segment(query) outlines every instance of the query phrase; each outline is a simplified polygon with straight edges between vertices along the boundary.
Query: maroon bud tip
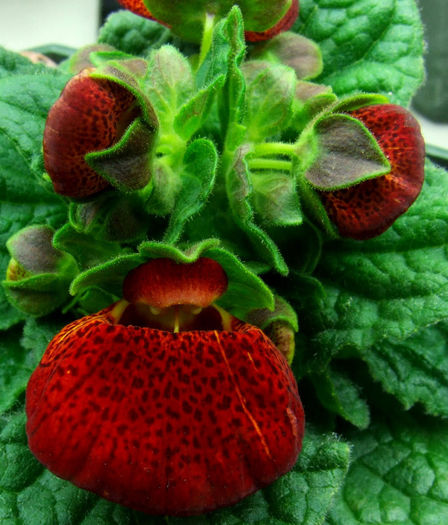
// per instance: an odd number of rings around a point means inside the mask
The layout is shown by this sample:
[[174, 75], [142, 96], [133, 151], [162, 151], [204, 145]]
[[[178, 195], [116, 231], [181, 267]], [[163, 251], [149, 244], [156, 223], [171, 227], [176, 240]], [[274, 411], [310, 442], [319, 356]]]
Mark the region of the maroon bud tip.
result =
[[156, 20], [147, 8], [142, 0], [118, 0], [118, 3], [122, 5], [126, 9], [138, 15], [152, 20]]
[[247, 41], [252, 42], [259, 42], [269, 40], [275, 36], [280, 33], [288, 30], [292, 27], [298, 16], [299, 12], [299, 0], [292, 0], [291, 6], [287, 12], [281, 20], [271, 28], [265, 31], [260, 32], [248, 31], [245, 32], [245, 37]]

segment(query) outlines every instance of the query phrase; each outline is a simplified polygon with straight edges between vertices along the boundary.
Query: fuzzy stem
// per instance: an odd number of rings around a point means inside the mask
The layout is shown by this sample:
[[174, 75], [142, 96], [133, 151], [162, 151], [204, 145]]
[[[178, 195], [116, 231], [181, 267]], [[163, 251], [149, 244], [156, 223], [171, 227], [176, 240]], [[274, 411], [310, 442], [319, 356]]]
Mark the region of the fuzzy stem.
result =
[[249, 159], [248, 164], [249, 168], [253, 170], [259, 170], [259, 169], [263, 170], [286, 171], [291, 171], [292, 165], [290, 161], [285, 160], [281, 160], [260, 158], [256, 158], [254, 159]]
[[255, 144], [253, 151], [256, 155], [261, 157], [265, 156], [278, 155], [286, 155], [291, 156], [296, 154], [297, 148], [295, 144], [292, 144], [280, 142], [265, 142], [263, 143]]
[[204, 24], [199, 57], [196, 70], [198, 70], [202, 64], [211, 46], [213, 36], [213, 32], [215, 23], [215, 15], [207, 13], [206, 14], [205, 20]]

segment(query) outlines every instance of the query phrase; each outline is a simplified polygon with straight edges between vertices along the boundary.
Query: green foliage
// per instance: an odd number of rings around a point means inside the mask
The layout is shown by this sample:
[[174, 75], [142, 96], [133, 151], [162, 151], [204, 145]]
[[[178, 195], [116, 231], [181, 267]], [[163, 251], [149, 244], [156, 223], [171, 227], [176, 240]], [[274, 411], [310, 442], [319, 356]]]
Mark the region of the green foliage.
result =
[[353, 460], [342, 490], [337, 497], [326, 521], [327, 525], [353, 525], [376, 524], [380, 525], [405, 524], [425, 525], [430, 523], [436, 525], [445, 525], [448, 514], [448, 499], [446, 473], [448, 468], [447, 457], [446, 422], [439, 422], [426, 418], [392, 414], [380, 414], [381, 418], [363, 432], [350, 434], [353, 445]]
[[[331, 240], [332, 223], [322, 223], [322, 205], [309, 186], [327, 189], [341, 187], [384, 174], [390, 166], [369, 131], [355, 119], [341, 114], [372, 103], [408, 103], [422, 78], [422, 30], [414, 0], [300, 0], [300, 16], [293, 30], [266, 43], [245, 45], [244, 29], [261, 30], [283, 15], [290, 2], [241, 1], [227, 13], [234, 2], [220, 2], [217, 18], [205, 17], [206, 0], [173, 5], [159, 0], [144, 0], [155, 15], [172, 23], [181, 18], [186, 24], [172, 29], [197, 42], [206, 21], [201, 47], [182, 43], [166, 27], [124, 11], [111, 15], [99, 34], [99, 42], [113, 47], [82, 49], [72, 62], [98, 65], [96, 77], [115, 81], [133, 93], [141, 110], [116, 144], [103, 153], [89, 153], [86, 159], [116, 187], [88, 199], [69, 203], [53, 193], [42, 161], [42, 135], [47, 114], [69, 77], [61, 70], [33, 64], [20, 55], [0, 49], [0, 271], [5, 272], [9, 257], [4, 246], [8, 238], [27, 225], [42, 224], [56, 229], [52, 247], [72, 254], [80, 269], [69, 285], [73, 300], [64, 306], [64, 312], [37, 319], [26, 318], [7, 303], [0, 289], [0, 466], [0, 522], [9, 525], [135, 525], [321, 525], [408, 524], [446, 524], [448, 512], [446, 481], [446, 424], [435, 417], [447, 417], [448, 375], [447, 347], [448, 325], [448, 174], [428, 162], [424, 188], [417, 202], [383, 235], [365, 242]], [[151, 258], [168, 257], [183, 264], [204, 256], [221, 263], [230, 285], [218, 302], [225, 309], [264, 328], [279, 322], [298, 332], [293, 366], [303, 397], [308, 422], [302, 453], [294, 469], [276, 482], [231, 507], [202, 516], [187, 518], [151, 517], [103, 500], [52, 475], [33, 458], [26, 444], [23, 399], [27, 381], [53, 335], [75, 315], [91, 314], [122, 297], [122, 282], [129, 271]], [[370, 388], [372, 380], [413, 414], [383, 415]], [[135, 184], [135, 173], [152, 177], [148, 184]], [[349, 470], [349, 448], [354, 448]]]
[[294, 27], [297, 32], [315, 41], [320, 45], [323, 57], [324, 70], [318, 81], [332, 86], [335, 92], [340, 96], [361, 91], [382, 93], [389, 97], [392, 102], [407, 106], [423, 78], [423, 34], [417, 4], [412, 0], [301, 0], [300, 4], [301, 14]]

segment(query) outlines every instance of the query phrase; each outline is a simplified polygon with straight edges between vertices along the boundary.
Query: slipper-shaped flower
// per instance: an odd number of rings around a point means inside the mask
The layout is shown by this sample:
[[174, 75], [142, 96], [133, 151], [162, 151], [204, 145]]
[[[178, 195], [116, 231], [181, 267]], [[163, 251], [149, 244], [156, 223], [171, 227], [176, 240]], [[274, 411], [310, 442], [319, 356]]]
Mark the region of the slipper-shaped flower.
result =
[[194, 515], [235, 503], [247, 495], [267, 485], [292, 468], [300, 451], [304, 427], [304, 415], [295, 380], [285, 358], [261, 330], [237, 319], [211, 303], [224, 292], [228, 280], [219, 264], [209, 259], [201, 258], [190, 264], [178, 264], [165, 258], [150, 261], [129, 274], [124, 285], [125, 299], [97, 313], [78, 320], [65, 327], [51, 342], [28, 385], [26, 402], [28, 444], [38, 459], [55, 474], [108, 499], [150, 514]]
[[400, 106], [389, 104], [378, 104], [351, 111], [350, 115], [363, 123], [376, 139], [382, 151], [390, 163], [391, 168], [388, 174], [367, 180], [347, 188], [329, 191], [320, 191], [319, 195], [329, 217], [342, 237], [348, 237], [360, 240], [369, 239], [382, 233], [393, 224], [395, 220], [407, 210], [420, 193], [424, 179], [425, 147], [419, 124], [410, 112]]

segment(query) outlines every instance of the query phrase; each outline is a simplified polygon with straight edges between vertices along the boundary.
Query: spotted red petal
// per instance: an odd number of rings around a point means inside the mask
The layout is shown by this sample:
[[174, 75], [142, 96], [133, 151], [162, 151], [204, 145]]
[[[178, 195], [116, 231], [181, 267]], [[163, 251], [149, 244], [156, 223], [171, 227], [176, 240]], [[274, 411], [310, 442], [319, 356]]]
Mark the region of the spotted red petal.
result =
[[129, 273], [124, 281], [123, 288], [125, 299], [132, 303], [142, 302], [157, 308], [167, 308], [174, 305], [192, 305], [202, 307], [208, 306], [223, 294], [227, 287], [227, 277], [219, 263], [203, 256], [191, 264], [177, 263], [173, 259], [164, 258], [154, 259], [136, 268]]
[[292, 0], [291, 6], [287, 12], [281, 20], [271, 28], [267, 30], [262, 32], [246, 31], [245, 36], [246, 40], [250, 42], [258, 42], [268, 40], [272, 38], [281, 32], [289, 30], [293, 25], [297, 18], [299, 13], [299, 0]]
[[385, 104], [365, 107], [349, 113], [354, 117], [360, 120], [372, 133], [391, 164], [391, 171], [383, 176], [366, 181], [346, 189], [320, 193], [320, 197], [330, 218], [337, 228], [341, 236], [362, 240], [371, 238], [384, 232], [402, 214], [406, 211], [419, 195], [424, 179], [424, 164], [425, 148], [418, 121], [405, 109], [396, 105]]
[[43, 144], [45, 168], [52, 180], [55, 191], [62, 195], [78, 198], [90, 196], [108, 187], [109, 183], [92, 169], [83, 159], [88, 152], [104, 150], [117, 142], [136, 115], [132, 110], [135, 105], [135, 97], [127, 89], [112, 81], [89, 77], [91, 69], [86, 69], [68, 82], [61, 95], [49, 112], [45, 127]]
[[53, 339], [28, 384], [26, 397], [27, 431], [29, 446], [38, 459], [55, 474], [108, 499], [150, 514], [188, 515], [201, 513], [232, 504], [274, 480], [291, 469], [300, 451], [304, 427], [304, 416], [294, 377], [283, 356], [260, 329], [234, 319], [231, 330], [216, 329], [187, 331], [175, 333], [142, 326], [115, 324], [113, 306], [98, 313], [85, 317], [67, 326]]

